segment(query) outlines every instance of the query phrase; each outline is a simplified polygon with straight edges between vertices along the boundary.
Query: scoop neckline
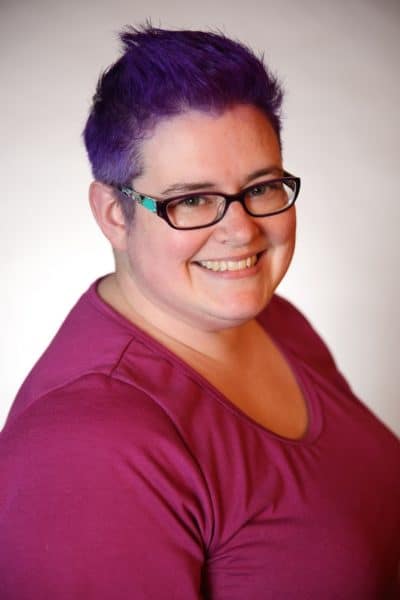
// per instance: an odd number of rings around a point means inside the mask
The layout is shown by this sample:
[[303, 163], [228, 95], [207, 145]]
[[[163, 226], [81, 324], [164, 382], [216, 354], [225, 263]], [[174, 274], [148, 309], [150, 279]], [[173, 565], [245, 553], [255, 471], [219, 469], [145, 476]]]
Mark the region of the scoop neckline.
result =
[[87, 291], [87, 295], [92, 305], [100, 312], [115, 321], [153, 352], [160, 352], [166, 360], [178, 367], [188, 376], [214, 396], [219, 403], [236, 416], [268, 437], [281, 443], [298, 446], [310, 445], [316, 441], [322, 431], [322, 412], [321, 405], [317, 390], [310, 383], [310, 377], [305, 375], [309, 367], [303, 361], [269, 331], [266, 323], [269, 304], [256, 316], [256, 320], [267, 332], [283, 356], [297, 383], [304, 399], [307, 415], [307, 426], [303, 435], [298, 438], [285, 437], [269, 429], [254, 419], [236, 405], [200, 373], [156, 338], [140, 327], [135, 323], [130, 321], [102, 299], [97, 291], [98, 285], [106, 275], [94, 281]]

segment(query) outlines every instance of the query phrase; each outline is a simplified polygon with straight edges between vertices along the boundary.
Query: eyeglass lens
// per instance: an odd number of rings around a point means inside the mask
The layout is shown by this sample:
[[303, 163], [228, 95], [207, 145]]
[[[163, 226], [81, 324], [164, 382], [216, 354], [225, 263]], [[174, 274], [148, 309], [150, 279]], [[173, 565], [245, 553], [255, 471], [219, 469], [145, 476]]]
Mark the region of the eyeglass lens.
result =
[[[188, 228], [210, 224], [217, 220], [224, 211], [226, 201], [224, 196], [209, 194], [198, 194], [179, 199], [168, 203], [167, 208], [168, 217], [177, 228]], [[249, 189], [242, 200], [250, 213], [255, 216], [265, 216], [282, 211], [290, 206], [295, 195], [296, 187], [293, 182], [272, 181], [259, 184]]]

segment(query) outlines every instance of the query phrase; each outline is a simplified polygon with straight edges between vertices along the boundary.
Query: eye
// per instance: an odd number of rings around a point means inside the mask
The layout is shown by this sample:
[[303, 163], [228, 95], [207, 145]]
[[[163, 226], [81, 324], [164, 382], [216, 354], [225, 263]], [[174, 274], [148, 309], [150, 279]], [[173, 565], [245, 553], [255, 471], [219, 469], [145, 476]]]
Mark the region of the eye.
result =
[[269, 195], [275, 192], [283, 190], [283, 182], [280, 180], [272, 180], [269, 182], [264, 182], [256, 185], [251, 188], [248, 193], [250, 197], [265, 196]]
[[263, 195], [268, 191], [269, 185], [265, 183], [261, 184], [260, 184], [253, 187], [249, 190], [249, 195], [252, 196], [256, 196]]
[[194, 209], [203, 209], [215, 205], [216, 197], [205, 195], [194, 195], [178, 199], [168, 204], [168, 210], [180, 210], [187, 209], [185, 210]]
[[194, 208], [205, 205], [208, 201], [207, 197], [199, 196], [192, 196], [180, 200], [178, 205], [184, 206], [188, 208]]

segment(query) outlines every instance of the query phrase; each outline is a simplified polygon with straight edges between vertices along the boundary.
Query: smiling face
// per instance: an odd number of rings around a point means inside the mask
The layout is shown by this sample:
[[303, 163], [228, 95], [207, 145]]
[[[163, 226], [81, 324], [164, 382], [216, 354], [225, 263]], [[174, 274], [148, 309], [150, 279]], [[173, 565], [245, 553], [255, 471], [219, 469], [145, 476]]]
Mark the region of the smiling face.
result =
[[[295, 234], [295, 213], [293, 207], [284, 213], [270, 217], [256, 218], [247, 214], [238, 202], [233, 202], [221, 222], [203, 229], [183, 231], [173, 229], [164, 221], [140, 205], [136, 207], [135, 219], [129, 233], [123, 260], [117, 260], [117, 276], [132, 307], [150, 322], [168, 333], [181, 322], [197, 330], [216, 331], [237, 326], [253, 318], [265, 307], [288, 268], [294, 250]], [[218, 115], [190, 111], [158, 123], [151, 137], [142, 143], [143, 174], [132, 182], [137, 192], [164, 199], [190, 191], [205, 190], [233, 194], [250, 185], [282, 175], [281, 155], [277, 136], [263, 113], [253, 106], [236, 106]]]

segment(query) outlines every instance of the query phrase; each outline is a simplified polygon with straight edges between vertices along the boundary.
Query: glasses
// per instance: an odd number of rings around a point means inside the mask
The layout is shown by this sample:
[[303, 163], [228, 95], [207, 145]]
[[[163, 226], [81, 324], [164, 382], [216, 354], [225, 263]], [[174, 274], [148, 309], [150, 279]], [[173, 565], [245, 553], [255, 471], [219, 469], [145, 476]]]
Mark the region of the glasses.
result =
[[284, 176], [260, 182], [247, 187], [237, 194], [223, 194], [219, 192], [201, 192], [182, 195], [164, 200], [159, 200], [153, 197], [141, 194], [128, 186], [118, 186], [118, 190], [150, 211], [156, 214], [175, 229], [184, 230], [198, 229], [211, 226], [220, 221], [226, 213], [231, 203], [238, 201], [249, 215], [256, 217], [269, 217], [284, 212], [294, 205], [300, 189], [300, 178], [291, 175], [284, 170]]

